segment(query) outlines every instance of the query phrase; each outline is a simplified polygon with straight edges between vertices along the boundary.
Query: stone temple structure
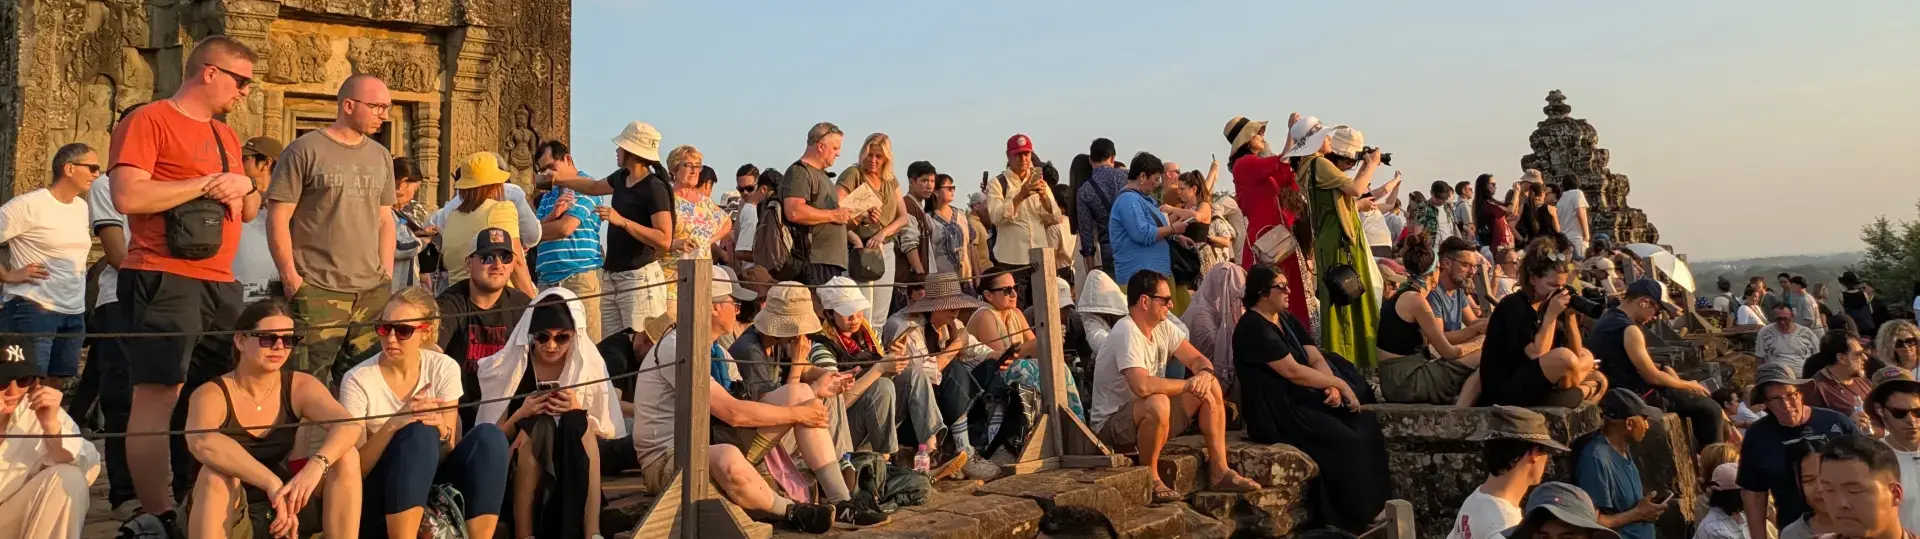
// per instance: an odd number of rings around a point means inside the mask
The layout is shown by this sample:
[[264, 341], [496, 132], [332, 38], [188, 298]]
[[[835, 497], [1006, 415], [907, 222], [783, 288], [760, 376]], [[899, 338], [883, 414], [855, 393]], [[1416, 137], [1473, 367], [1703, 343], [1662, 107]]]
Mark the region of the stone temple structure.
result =
[[0, 199], [37, 188], [50, 180], [47, 168], [53, 150], [78, 140], [106, 151], [115, 120], [129, 107], [169, 96], [180, 83], [186, 57], [197, 39], [221, 33], [244, 41], [262, 57], [255, 67], [256, 87], [238, 109], [224, 118], [243, 139], [266, 134], [287, 142], [333, 121], [337, 88], [350, 74], [368, 73], [381, 77], [390, 86], [395, 106], [382, 132], [374, 136], [396, 155], [416, 157], [426, 175], [422, 198], [431, 203], [447, 199], [447, 179], [461, 157], [482, 150], [500, 153], [523, 183], [530, 175], [535, 145], [544, 138], [566, 140], [569, 124], [570, 0], [19, 0], [0, 11], [0, 136]]
[[1557, 89], [1550, 92], [1546, 98], [1548, 105], [1543, 109], [1547, 116], [1529, 137], [1532, 153], [1521, 158], [1522, 169], [1539, 169], [1546, 181], [1558, 185], [1570, 179], [1576, 180], [1590, 202], [1589, 214], [1592, 234], [1609, 234], [1615, 245], [1634, 243], [1659, 243], [1659, 232], [1648, 220], [1644, 212], [1627, 204], [1630, 185], [1627, 175], [1611, 173], [1607, 167], [1610, 157], [1609, 151], [1598, 146], [1597, 130], [1585, 120], [1570, 117], [1571, 107], [1565, 103], [1565, 95]]

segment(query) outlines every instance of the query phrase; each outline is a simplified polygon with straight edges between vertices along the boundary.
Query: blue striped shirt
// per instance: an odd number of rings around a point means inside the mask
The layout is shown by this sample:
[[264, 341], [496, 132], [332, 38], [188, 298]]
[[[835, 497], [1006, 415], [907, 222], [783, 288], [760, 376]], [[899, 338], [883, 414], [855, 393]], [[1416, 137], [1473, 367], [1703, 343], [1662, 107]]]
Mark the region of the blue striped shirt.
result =
[[[579, 219], [579, 224], [571, 235], [556, 240], [540, 242], [535, 249], [534, 264], [535, 280], [540, 283], [555, 283], [582, 272], [600, 268], [603, 264], [603, 254], [601, 230], [601, 219], [593, 209], [601, 204], [598, 198], [575, 194], [574, 202], [565, 215]], [[537, 213], [542, 219], [550, 214], [558, 200], [567, 189], [554, 189], [540, 199]]]

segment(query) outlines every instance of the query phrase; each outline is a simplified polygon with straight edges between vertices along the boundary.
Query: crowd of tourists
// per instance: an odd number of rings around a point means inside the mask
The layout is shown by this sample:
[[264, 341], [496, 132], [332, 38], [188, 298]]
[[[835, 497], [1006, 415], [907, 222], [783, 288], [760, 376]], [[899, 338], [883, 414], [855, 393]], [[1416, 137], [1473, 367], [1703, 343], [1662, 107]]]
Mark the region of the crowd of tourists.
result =
[[[1482, 433], [1487, 481], [1465, 499], [1448, 537], [1651, 537], [1671, 493], [1648, 492], [1631, 455], [1652, 425], [1674, 412], [1691, 424], [1710, 510], [1696, 535], [1714, 539], [1834, 534], [1877, 538], [1920, 523], [1920, 504], [1903, 493], [1920, 482], [1920, 383], [1914, 382], [1920, 328], [1875, 311], [1871, 288], [1852, 276], [1838, 317], [1796, 276], [1775, 297], [1759, 277], [1737, 298], [1725, 282], [1711, 306], [1733, 325], [1757, 326], [1762, 367], [1753, 388], [1724, 388], [1685, 378], [1650, 352], [1687, 297], [1652, 266], [1595, 231], [1579, 184], [1528, 170], [1502, 198], [1493, 174], [1401, 197], [1402, 175], [1374, 181], [1389, 157], [1354, 128], [1294, 114], [1276, 144], [1265, 122], [1236, 116], [1222, 129], [1229, 159], [1192, 171], [1143, 150], [1123, 161], [1112, 139], [1094, 139], [1061, 176], [1026, 134], [1006, 140], [1005, 166], [963, 204], [954, 177], [924, 160], [897, 167], [887, 134], [863, 137], [838, 173], [845, 133], [829, 122], [808, 128], [798, 160], [784, 167], [738, 166], [729, 187], [692, 144], [665, 149], [660, 131], [635, 121], [614, 137], [616, 160], [604, 176], [585, 173], [562, 141], [541, 142], [526, 187], [489, 151], [461, 157], [453, 168], [450, 200], [432, 212], [419, 190], [430, 172], [375, 141], [394, 99], [380, 78], [354, 74], [339, 89], [335, 122], [290, 141], [241, 139], [219, 119], [252, 91], [253, 51], [216, 35], [195, 45], [176, 93], [123, 114], [106, 155], [77, 142], [55, 152], [50, 184], [0, 205], [0, 240], [10, 245], [0, 360], [0, 537], [77, 538], [97, 476], [106, 474], [109, 505], [139, 502], [120, 537], [440, 536], [602, 537], [603, 479], [636, 473], [653, 493], [676, 483], [677, 359], [687, 324], [704, 324], [714, 342], [688, 343], [710, 355], [708, 474], [719, 491], [753, 517], [810, 533], [880, 525], [943, 478], [996, 479], [1021, 453], [1042, 410], [1042, 371], [1061, 362], [1068, 409], [1107, 446], [1151, 466], [1173, 438], [1196, 432], [1205, 448], [1205, 489], [1242, 494], [1264, 488], [1228, 462], [1228, 426], [1243, 426], [1248, 441], [1299, 447], [1321, 470], [1308, 491], [1313, 523], [1358, 533], [1375, 525], [1393, 488], [1374, 402], [1489, 407]], [[1606, 425], [1571, 448], [1554, 440], [1535, 407], [1599, 405]], [[681, 260], [712, 261], [709, 299], [681, 297]], [[1552, 454], [1574, 453], [1573, 483], [1541, 483]], [[1044, 351], [1036, 332], [1049, 319], [1060, 321], [1060, 356]], [[1158, 473], [1150, 482], [1156, 503], [1182, 498]], [[109, 438], [99, 452], [80, 433], [175, 433]], [[694, 320], [678, 319], [687, 301], [710, 302]], [[1058, 314], [1037, 311], [1041, 294], [1056, 295]], [[94, 238], [105, 254], [89, 269]]]

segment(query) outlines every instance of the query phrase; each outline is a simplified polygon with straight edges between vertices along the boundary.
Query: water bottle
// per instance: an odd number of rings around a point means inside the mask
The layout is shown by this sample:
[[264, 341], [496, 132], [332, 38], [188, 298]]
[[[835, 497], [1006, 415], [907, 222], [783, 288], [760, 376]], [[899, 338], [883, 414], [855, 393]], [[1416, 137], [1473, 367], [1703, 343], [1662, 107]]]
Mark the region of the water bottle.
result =
[[915, 471], [923, 473], [930, 473], [931, 466], [929, 450], [927, 444], [923, 443], [918, 445], [918, 449], [914, 459], [913, 468]]

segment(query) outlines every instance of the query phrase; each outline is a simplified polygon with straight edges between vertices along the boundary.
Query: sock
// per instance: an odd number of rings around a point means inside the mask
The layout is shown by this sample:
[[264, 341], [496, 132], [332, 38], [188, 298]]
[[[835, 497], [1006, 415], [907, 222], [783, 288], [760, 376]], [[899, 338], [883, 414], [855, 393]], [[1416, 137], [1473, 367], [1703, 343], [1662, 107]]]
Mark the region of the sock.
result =
[[851, 500], [851, 493], [843, 477], [838, 463], [834, 462], [813, 469], [817, 481], [822, 491], [824, 499], [830, 503]]
[[773, 514], [780, 515], [784, 518], [788, 514], [793, 502], [787, 498], [776, 495], [773, 500], [772, 505], [768, 511]]
[[969, 426], [968, 420], [963, 413], [960, 418], [953, 422], [949, 430], [949, 437], [957, 450], [965, 450], [971, 454], [971, 448]]

